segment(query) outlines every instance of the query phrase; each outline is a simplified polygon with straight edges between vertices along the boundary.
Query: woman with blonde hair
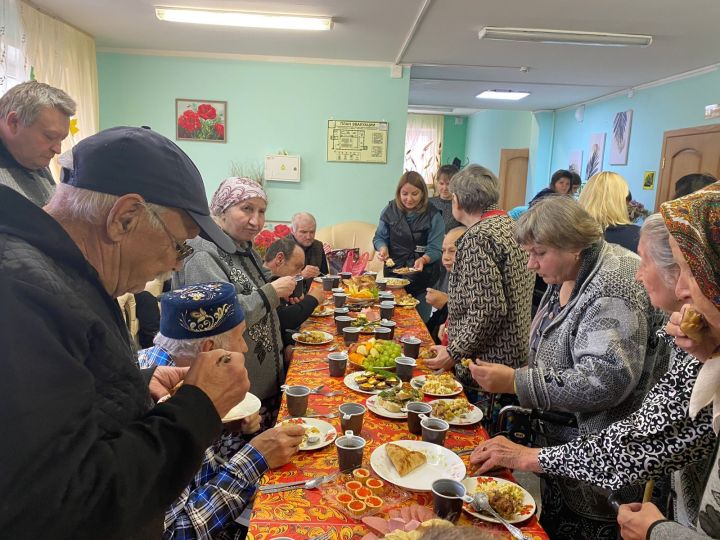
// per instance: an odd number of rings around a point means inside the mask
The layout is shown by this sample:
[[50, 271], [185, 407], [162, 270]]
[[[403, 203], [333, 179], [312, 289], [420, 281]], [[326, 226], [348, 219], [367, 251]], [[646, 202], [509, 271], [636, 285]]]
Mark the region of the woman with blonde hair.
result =
[[583, 207], [603, 228], [605, 241], [618, 244], [633, 252], [637, 253], [640, 231], [640, 227], [631, 223], [629, 216], [627, 203], [630, 199], [630, 191], [626, 180], [620, 175], [614, 172], [604, 171], [592, 176], [580, 194], [579, 201]]

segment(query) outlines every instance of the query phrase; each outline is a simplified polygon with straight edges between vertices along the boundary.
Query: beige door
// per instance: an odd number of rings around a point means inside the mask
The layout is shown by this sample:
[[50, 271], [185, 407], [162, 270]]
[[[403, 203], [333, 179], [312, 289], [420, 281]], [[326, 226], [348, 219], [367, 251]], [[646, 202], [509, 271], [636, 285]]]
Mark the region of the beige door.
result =
[[660, 176], [657, 188], [656, 203], [656, 210], [664, 202], [673, 198], [676, 183], [678, 179], [687, 174], [694, 173], [707, 173], [716, 177], [720, 177], [720, 123], [715, 125], [668, 131], [664, 133], [663, 148], [660, 167]]
[[508, 210], [525, 204], [528, 168], [529, 153], [529, 149], [501, 149], [500, 166], [500, 200], [499, 205], [501, 209]]

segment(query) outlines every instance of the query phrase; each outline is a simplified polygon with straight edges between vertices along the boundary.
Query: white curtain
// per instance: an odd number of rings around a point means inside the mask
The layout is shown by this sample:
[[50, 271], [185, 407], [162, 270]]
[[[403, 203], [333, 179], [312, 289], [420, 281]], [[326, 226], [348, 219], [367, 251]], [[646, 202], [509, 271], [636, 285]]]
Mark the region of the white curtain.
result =
[[[62, 147], [63, 151], [69, 150], [75, 144], [84, 138], [97, 132], [99, 128], [99, 103], [95, 41], [91, 36], [39, 11], [27, 4], [20, 2], [20, 10], [24, 29], [27, 37], [26, 52], [28, 60], [33, 69], [35, 79], [61, 89], [68, 93], [77, 102], [77, 112], [71, 123], [71, 133], [64, 141]], [[55, 159], [50, 166], [57, 179], [60, 170]]]
[[441, 163], [444, 126], [444, 117], [440, 115], [408, 114], [406, 135], [404, 168], [406, 171], [413, 170], [421, 174], [428, 184], [432, 183], [435, 174]]
[[4, 94], [8, 89], [30, 78], [30, 64], [26, 57], [25, 50], [26, 38], [21, 21], [18, 2], [14, 0], [0, 0], [0, 95]]

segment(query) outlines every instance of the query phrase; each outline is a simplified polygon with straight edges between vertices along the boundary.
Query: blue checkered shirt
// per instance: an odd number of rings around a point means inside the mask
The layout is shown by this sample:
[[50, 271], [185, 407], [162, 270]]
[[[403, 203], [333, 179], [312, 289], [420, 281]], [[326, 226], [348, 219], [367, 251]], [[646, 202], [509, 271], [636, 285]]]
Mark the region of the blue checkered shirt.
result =
[[[246, 444], [226, 461], [219, 453], [221, 442], [219, 438], [215, 445], [206, 449], [200, 469], [191, 482], [165, 512], [164, 539], [176, 540], [213, 539], [223, 540], [235, 538], [239, 531], [239, 526], [235, 521], [252, 500], [260, 480], [269, 467], [263, 456], [250, 444]], [[165, 349], [156, 346], [138, 352], [138, 360], [141, 367], [148, 368], [158, 365], [174, 366], [172, 359]]]

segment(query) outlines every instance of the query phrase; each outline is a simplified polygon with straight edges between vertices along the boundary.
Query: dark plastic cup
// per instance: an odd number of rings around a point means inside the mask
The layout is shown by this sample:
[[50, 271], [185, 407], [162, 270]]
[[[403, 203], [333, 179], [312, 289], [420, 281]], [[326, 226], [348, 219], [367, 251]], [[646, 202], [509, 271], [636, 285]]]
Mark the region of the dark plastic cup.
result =
[[349, 313], [349, 309], [346, 307], [342, 307], [340, 308], [334, 308], [334, 313], [336, 317], [339, 316], [347, 315]]
[[421, 418], [422, 441], [428, 442], [442, 446], [444, 446], [446, 435], [450, 425], [445, 421], [440, 419], [424, 417], [426, 418]]
[[358, 327], [347, 326], [342, 329], [344, 342], [346, 346], [347, 346], [358, 341], [360, 332], [360, 328]]
[[301, 417], [305, 415], [307, 411], [309, 396], [310, 392], [310, 388], [306, 386], [294, 385], [286, 388], [285, 391], [288, 411], [291, 417]]
[[349, 430], [355, 433], [360, 434], [362, 430], [364, 417], [367, 409], [364, 405], [357, 403], [345, 403], [339, 407], [341, 428], [344, 433]]
[[397, 325], [397, 323], [393, 321], [389, 320], [381, 320], [380, 324], [382, 328], [387, 328], [391, 331], [390, 332], [385, 339], [391, 340], [394, 339], [395, 329]]
[[340, 272], [339, 275], [342, 280], [351, 279], [352, 277], [352, 272]]
[[382, 326], [378, 326], [380, 327], [375, 327], [373, 332], [375, 339], [388, 340], [392, 339], [393, 329]]
[[400, 340], [403, 345], [403, 356], [409, 357], [417, 359], [419, 355], [420, 350], [420, 346], [422, 342], [420, 339], [414, 336], [408, 336], [410, 337], [405, 337]]
[[349, 327], [352, 322], [353, 322], [353, 318], [346, 315], [336, 316], [335, 319], [336, 327], [336, 331], [338, 335], [343, 335], [344, 328]]
[[380, 291], [386, 291], [387, 289], [387, 281], [383, 279], [376, 279], [376, 286], [379, 292]]
[[402, 356], [395, 358], [396, 374], [399, 379], [404, 382], [407, 382], [411, 380], [413, 376], [413, 372], [416, 365], [416, 359], [409, 357]]
[[460, 482], [456, 480], [446, 478], [437, 480], [432, 483], [431, 489], [433, 496], [433, 512], [440, 518], [454, 523], [458, 520], [462, 511], [463, 502], [471, 502], [474, 498], [467, 495], [465, 486]]
[[299, 298], [303, 296], [304, 292], [304, 278], [301, 276], [295, 276], [296, 284], [295, 288], [292, 293], [291, 296], [297, 298]]
[[380, 315], [382, 319], [387, 319], [389, 320], [393, 318], [395, 309], [395, 302], [389, 301], [382, 301], [380, 304]]
[[432, 410], [432, 408], [430, 404], [422, 402], [408, 402], [405, 407], [408, 416], [407, 420], [409, 432], [415, 435], [422, 435], [421, 420], [420, 414], [426, 416], [430, 414]]
[[345, 303], [347, 298], [347, 294], [345, 293], [334, 293], [333, 295], [334, 303], [335, 307], [339, 308], [344, 306]]
[[334, 286], [335, 277], [326, 275], [321, 278], [322, 280], [323, 290], [328, 292], [331, 291]]
[[362, 465], [364, 450], [367, 442], [361, 437], [356, 435], [351, 431], [347, 431], [344, 435], [336, 439], [335, 443], [338, 455], [339, 470], [342, 472], [348, 472], [354, 470]]
[[329, 365], [329, 375], [332, 377], [344, 377], [347, 366], [347, 362], [348, 358], [347, 353], [343, 352], [338, 353], [330, 353], [327, 357]]

